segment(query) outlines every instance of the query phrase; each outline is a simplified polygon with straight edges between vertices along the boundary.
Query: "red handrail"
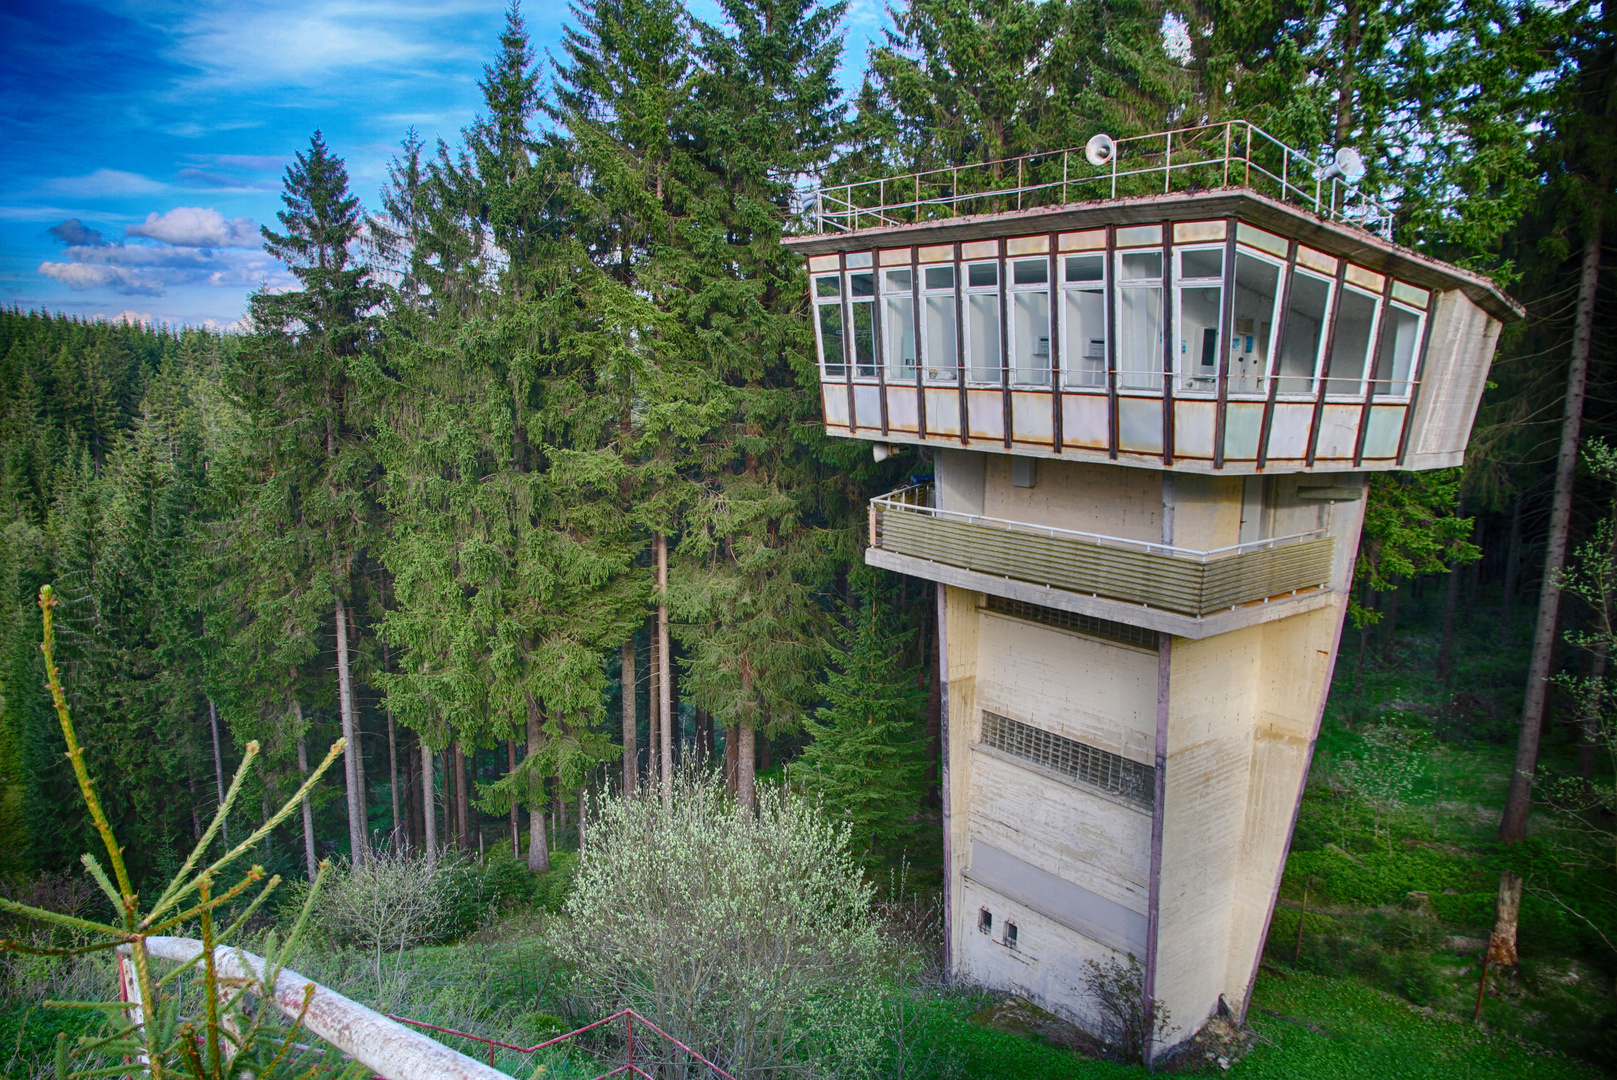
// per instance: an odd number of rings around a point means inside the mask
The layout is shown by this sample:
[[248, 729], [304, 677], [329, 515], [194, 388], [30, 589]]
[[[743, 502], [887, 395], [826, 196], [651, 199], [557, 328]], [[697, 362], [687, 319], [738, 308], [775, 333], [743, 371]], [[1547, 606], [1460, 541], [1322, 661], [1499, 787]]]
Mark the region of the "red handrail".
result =
[[632, 1008], [624, 1008], [618, 1012], [572, 1031], [532, 1046], [523, 1046], [442, 1026], [390, 1014], [389, 1018], [401, 1023], [482, 1043], [489, 1047], [489, 1062], [493, 1066], [495, 1049], [504, 1049], [523, 1054], [531, 1054], [567, 1041], [589, 1031], [622, 1019], [625, 1023], [625, 1029], [628, 1055], [626, 1064], [599, 1076], [595, 1080], [630, 1074], [649, 1080], [655, 1080], [635, 1063], [634, 1021], [637, 1020], [725, 1080], [736, 1080], [731, 1074], [665, 1031]]

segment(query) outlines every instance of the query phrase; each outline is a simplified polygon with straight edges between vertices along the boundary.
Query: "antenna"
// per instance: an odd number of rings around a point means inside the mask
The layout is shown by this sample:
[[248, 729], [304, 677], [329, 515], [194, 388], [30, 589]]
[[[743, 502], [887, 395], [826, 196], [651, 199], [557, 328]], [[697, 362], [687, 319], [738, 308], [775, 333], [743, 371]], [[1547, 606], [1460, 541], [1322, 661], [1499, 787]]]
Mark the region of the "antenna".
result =
[[1116, 154], [1116, 146], [1114, 141], [1108, 134], [1100, 133], [1090, 138], [1085, 147], [1085, 156], [1090, 164], [1097, 167], [1108, 165], [1113, 161]]

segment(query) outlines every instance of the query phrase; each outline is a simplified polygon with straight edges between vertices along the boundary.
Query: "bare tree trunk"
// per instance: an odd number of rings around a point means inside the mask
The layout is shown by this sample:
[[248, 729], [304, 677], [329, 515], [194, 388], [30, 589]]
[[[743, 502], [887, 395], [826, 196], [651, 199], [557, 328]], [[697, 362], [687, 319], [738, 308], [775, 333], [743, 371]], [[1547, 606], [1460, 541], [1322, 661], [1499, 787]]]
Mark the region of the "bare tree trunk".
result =
[[457, 841], [462, 850], [469, 851], [472, 846], [472, 838], [470, 818], [470, 805], [465, 754], [462, 742], [458, 738], [453, 745], [452, 753], [455, 776], [454, 788], [456, 829]]
[[1498, 891], [1496, 910], [1496, 921], [1489, 941], [1489, 958], [1492, 964], [1514, 967], [1518, 964], [1518, 951], [1517, 944], [1522, 885], [1522, 879], [1513, 872], [1504, 871], [1501, 875]]
[[[529, 777], [529, 839], [528, 868], [535, 873], [547, 871], [551, 868], [545, 825], [545, 810], [543, 780], [534, 770]], [[531, 757], [539, 751], [542, 737], [537, 703], [530, 698], [528, 702], [528, 714], [526, 732], [526, 756]]]
[[406, 850], [413, 852], [424, 851], [424, 839], [421, 825], [423, 818], [418, 750], [412, 748], [411, 735], [407, 730], [403, 742], [404, 747], [403, 756], [405, 762], [401, 782], [404, 789], [404, 818]]
[[637, 687], [634, 642], [632, 637], [621, 646], [622, 743], [623, 747], [622, 772], [622, 791], [625, 798], [635, 794], [638, 765], [636, 700]]
[[740, 727], [740, 736], [737, 749], [737, 798], [750, 814], [756, 811], [756, 776], [755, 772], [756, 732], [751, 725], [743, 723]]
[[1560, 598], [1559, 580], [1565, 559], [1594, 316], [1594, 304], [1598, 281], [1601, 231], [1597, 223], [1585, 241], [1553, 503], [1547, 541], [1538, 615], [1524, 701], [1517, 752], [1499, 835], [1502, 842], [1519, 842], [1525, 839], [1534, 773], [1536, 769], [1544, 700], [1555, 652], [1555, 634]]
[[[215, 770], [218, 805], [223, 808], [225, 801], [225, 786], [223, 778], [222, 759], [217, 714], [214, 701], [210, 695], [207, 699], [209, 712]], [[227, 851], [229, 849], [228, 820], [221, 822], [221, 838]]]
[[435, 770], [435, 754], [425, 740], [420, 739], [420, 764], [423, 816], [423, 843], [426, 857], [429, 862], [436, 862], [439, 854], [439, 846], [434, 776]]
[[[517, 857], [520, 850], [520, 824], [518, 801], [513, 797], [509, 813], [511, 852], [513, 858]], [[514, 773], [517, 766], [517, 755], [515, 738], [507, 740], [508, 758], [508, 773]]]
[[578, 817], [577, 821], [578, 833], [579, 851], [582, 852], [585, 844], [586, 830], [586, 793], [587, 785], [581, 785], [578, 794]]
[[[318, 872], [312, 808], [309, 800], [306, 795], [301, 801], [301, 810], [306, 866], [306, 871], [312, 883]], [[302, 713], [298, 702], [294, 699], [293, 704], [294, 714], [300, 729], [297, 742], [298, 768], [306, 780], [309, 771], [306, 736], [302, 729]]]
[[732, 796], [736, 795], [738, 788], [739, 760], [739, 746], [741, 739], [741, 725], [731, 725], [725, 729], [725, 777], [727, 789]]
[[660, 731], [660, 667], [658, 657], [657, 636], [654, 625], [648, 637], [648, 752], [647, 784], [655, 787], [660, 785], [661, 736]]
[[658, 692], [661, 729], [661, 773], [660, 780], [664, 809], [670, 809], [672, 804], [673, 735], [671, 666], [669, 649], [667, 592], [668, 582], [667, 536], [659, 532], [655, 538], [658, 598], [657, 621]]
[[1523, 510], [1523, 496], [1519, 491], [1514, 501], [1504, 577], [1502, 611], [1500, 620], [1499, 641], [1501, 645], [1507, 643], [1513, 618], [1515, 595], [1518, 586]]
[[346, 610], [342, 596], [338, 592], [335, 596], [335, 625], [339, 691], [339, 705], [343, 736], [346, 741], [344, 755], [348, 824], [351, 858], [356, 862], [364, 860], [367, 846], [366, 837], [365, 813], [359, 778], [362, 771], [361, 754], [353, 706], [349, 660]]
[[[392, 809], [392, 841], [395, 846], [403, 847], [407, 846], [407, 840], [401, 833], [403, 817], [401, 813], [400, 778], [396, 739], [396, 727], [391, 707], [387, 704], [385, 711], [388, 739], [390, 788]], [[382, 645], [383, 671], [387, 670], [389, 659], [388, 648], [384, 641]]]

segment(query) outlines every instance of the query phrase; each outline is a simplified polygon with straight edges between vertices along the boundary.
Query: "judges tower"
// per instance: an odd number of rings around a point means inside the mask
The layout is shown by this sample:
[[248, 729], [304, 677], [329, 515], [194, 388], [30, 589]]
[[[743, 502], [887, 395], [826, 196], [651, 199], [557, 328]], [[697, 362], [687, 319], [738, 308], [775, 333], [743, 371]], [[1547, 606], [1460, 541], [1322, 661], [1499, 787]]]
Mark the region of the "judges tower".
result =
[[1347, 151], [1325, 166], [1240, 122], [1115, 141], [1099, 135], [1085, 148], [820, 190], [810, 198], [817, 232], [786, 241], [807, 259], [827, 433], [928, 451], [935, 479], [872, 500], [866, 562], [937, 583], [944, 694], [943, 804], [948, 967], [957, 975], [1019, 992], [1083, 1025], [1097, 1021], [1084, 988], [1083, 961], [1133, 955], [1143, 967], [1147, 995], [1170, 1009], [1174, 1043], [1192, 1035], [1220, 1005], [1245, 1013], [1334, 664], [1371, 472], [1459, 465], [1502, 323], [1521, 309], [1487, 280], [1394, 244], [1389, 213], [1351, 185], [1357, 158]]

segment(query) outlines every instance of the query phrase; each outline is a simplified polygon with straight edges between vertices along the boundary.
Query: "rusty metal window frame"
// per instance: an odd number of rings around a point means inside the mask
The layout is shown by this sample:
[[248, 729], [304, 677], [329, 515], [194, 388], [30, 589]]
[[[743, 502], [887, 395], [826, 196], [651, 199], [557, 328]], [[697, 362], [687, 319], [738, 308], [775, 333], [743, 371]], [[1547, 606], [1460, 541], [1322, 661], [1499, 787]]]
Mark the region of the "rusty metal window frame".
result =
[[1131, 761], [1119, 755], [983, 709], [981, 716], [981, 745], [1012, 757], [1022, 759], [1079, 784], [1148, 808], [1154, 804], [1155, 770], [1153, 766]]

